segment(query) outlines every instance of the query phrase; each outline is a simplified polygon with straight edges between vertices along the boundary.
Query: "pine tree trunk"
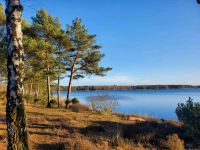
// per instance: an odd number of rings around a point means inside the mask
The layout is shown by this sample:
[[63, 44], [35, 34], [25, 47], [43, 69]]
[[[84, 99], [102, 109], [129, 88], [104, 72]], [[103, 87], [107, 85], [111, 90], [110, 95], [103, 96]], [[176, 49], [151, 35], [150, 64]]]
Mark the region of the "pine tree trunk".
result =
[[[58, 87], [57, 91], [58, 99], [58, 109], [60, 106], [60, 96], [61, 98], [60, 93], [60, 78], [61, 66], [60, 68], [61, 61], [61, 57], [59, 57], [59, 64], [58, 71], [59, 69], [58, 78]], [[61, 52], [61, 45], [59, 42], [59, 55]]]
[[24, 89], [23, 85], [24, 71], [24, 51], [22, 42], [21, 19], [23, 8], [20, 3], [20, 0], [6, 0], [6, 6], [7, 28], [8, 51], [7, 67], [8, 69], [8, 73], [7, 97], [6, 113], [7, 131], [8, 135], [7, 137], [8, 141], [7, 148], [9, 150], [25, 150], [29, 149], [28, 144], [28, 139], [26, 125], [26, 118], [23, 97], [23, 93]]
[[36, 93], [36, 97], [38, 100], [39, 96], [39, 85], [37, 83]]
[[70, 101], [70, 97], [72, 85], [73, 76], [73, 72], [72, 70], [70, 77], [68, 88], [67, 99], [69, 101]]
[[58, 99], [58, 109], [60, 106], [60, 76], [58, 76], [58, 87], [57, 91]]
[[47, 74], [47, 96], [48, 102], [47, 103], [47, 107], [51, 107], [50, 101], [51, 97], [51, 93], [50, 84], [50, 79], [49, 72], [50, 72], [48, 60], [49, 58], [48, 53], [48, 49], [46, 52], [46, 58], [47, 62], [46, 60]]
[[31, 82], [29, 90], [29, 96], [32, 96], [32, 91], [33, 83]]
[[75, 72], [74, 72], [76, 61], [77, 60], [79, 51], [77, 51], [75, 59], [72, 65], [70, 77], [68, 88], [67, 99], [67, 101], [70, 101], [70, 97], [71, 91], [72, 86], [73, 76]]
[[33, 85], [32, 80], [29, 88], [28, 86], [29, 89], [28, 94], [29, 97], [27, 97], [26, 101], [28, 105], [30, 98], [31, 100], [32, 93], [32, 89]]
[[48, 97], [48, 102], [47, 107], [51, 107], [50, 101], [51, 97], [50, 86], [50, 78], [48, 74], [47, 77], [47, 97], [48, 95], [47, 99]]

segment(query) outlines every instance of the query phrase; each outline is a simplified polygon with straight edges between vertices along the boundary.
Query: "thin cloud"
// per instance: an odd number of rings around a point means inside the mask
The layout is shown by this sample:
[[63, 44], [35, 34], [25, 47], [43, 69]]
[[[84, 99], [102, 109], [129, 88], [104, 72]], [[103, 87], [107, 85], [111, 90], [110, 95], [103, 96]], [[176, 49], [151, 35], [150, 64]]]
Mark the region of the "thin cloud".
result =
[[[151, 82], [149, 81], [144, 81], [141, 79], [137, 77], [125, 75], [115, 75], [111, 76], [99, 77], [94, 76], [90, 77], [86, 77], [85, 79], [77, 80], [79, 81], [75, 80], [73, 81], [74, 83], [73, 85], [103, 85], [129, 85], [144, 84], [148, 84]], [[61, 82], [65, 84], [62, 85], [66, 85], [66, 84], [68, 79], [65, 79]]]

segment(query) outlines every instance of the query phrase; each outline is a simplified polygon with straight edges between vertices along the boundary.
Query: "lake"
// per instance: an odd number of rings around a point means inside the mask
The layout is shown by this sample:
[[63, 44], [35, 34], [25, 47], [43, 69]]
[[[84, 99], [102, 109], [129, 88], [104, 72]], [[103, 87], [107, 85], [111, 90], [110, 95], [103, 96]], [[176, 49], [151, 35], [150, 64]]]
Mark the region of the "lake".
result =
[[[120, 113], [129, 114], [136, 114], [144, 116], [157, 117], [155, 118], [172, 119], [177, 120], [177, 117], [175, 113], [175, 107], [176, 109], [178, 103], [180, 102], [184, 102], [188, 100], [189, 96], [193, 98], [194, 101], [199, 101], [200, 99], [200, 88], [190, 88], [186, 89], [176, 89], [154, 90], [117, 90], [95, 91], [82, 91], [72, 92], [71, 97], [71, 98], [76, 97], [84, 104], [87, 104], [87, 96], [94, 96], [100, 94], [107, 94], [111, 96], [113, 96], [117, 99], [119, 103], [119, 107], [116, 111]], [[68, 92], [62, 92], [62, 97], [66, 97], [67, 93]], [[57, 95], [55, 92], [55, 96]]]

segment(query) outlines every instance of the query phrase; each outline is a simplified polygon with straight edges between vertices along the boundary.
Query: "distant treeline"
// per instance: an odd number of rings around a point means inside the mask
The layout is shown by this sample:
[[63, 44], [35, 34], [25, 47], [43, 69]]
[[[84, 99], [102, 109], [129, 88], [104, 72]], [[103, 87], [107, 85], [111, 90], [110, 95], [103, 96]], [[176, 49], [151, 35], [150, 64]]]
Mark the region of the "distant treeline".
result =
[[[72, 91], [85, 91], [102, 90], [126, 90], [143, 89], [171, 89], [188, 88], [200, 88], [200, 85], [192, 86], [194, 85], [144, 85], [128, 86], [118, 86], [114, 85], [112, 86], [76, 86], [72, 87]], [[61, 86], [61, 91], [65, 91], [69, 88], [66, 86]], [[52, 86], [53, 90], [54, 91], [58, 90], [57, 89], [57, 86], [55, 85]]]

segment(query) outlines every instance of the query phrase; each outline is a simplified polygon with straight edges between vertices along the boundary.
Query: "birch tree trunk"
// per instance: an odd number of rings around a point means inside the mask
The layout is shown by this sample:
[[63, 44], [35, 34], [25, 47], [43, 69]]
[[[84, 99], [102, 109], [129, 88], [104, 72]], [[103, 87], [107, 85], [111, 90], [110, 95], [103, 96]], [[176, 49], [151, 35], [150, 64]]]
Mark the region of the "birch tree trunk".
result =
[[26, 125], [26, 117], [25, 113], [23, 97], [24, 89], [23, 85], [24, 73], [24, 51], [22, 41], [21, 21], [21, 17], [23, 9], [22, 5], [20, 4], [20, 0], [6, 0], [7, 33], [8, 47], [8, 56], [7, 60], [8, 76], [7, 95], [6, 116], [8, 139], [7, 149], [10, 150], [25, 150], [29, 149], [28, 144], [28, 139]]

